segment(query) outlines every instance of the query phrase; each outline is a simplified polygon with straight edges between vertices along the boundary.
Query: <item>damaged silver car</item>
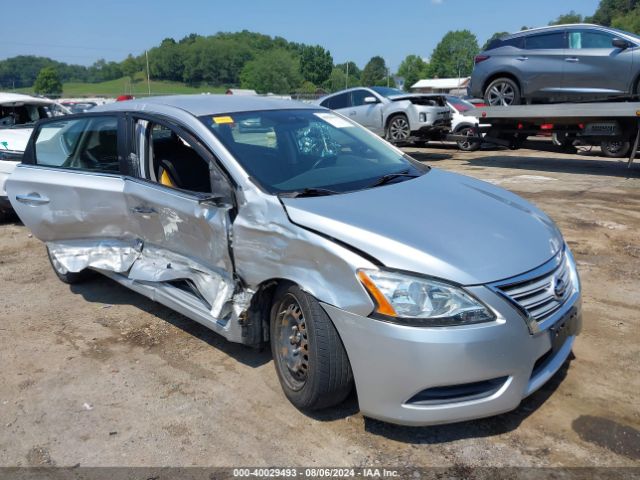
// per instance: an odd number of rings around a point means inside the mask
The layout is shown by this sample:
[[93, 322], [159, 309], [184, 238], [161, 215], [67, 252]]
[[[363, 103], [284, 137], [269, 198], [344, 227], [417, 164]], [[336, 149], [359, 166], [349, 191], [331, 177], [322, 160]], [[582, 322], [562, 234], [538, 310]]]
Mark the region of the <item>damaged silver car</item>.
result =
[[580, 284], [573, 257], [556, 226], [543, 212], [512, 193], [474, 179], [433, 169], [416, 161], [353, 121], [323, 108], [269, 98], [202, 95], [149, 98], [99, 107], [87, 113], [42, 121], [35, 129], [21, 163], [6, 183], [10, 201], [22, 220], [45, 245], [55, 273], [63, 282], [76, 283], [94, 270], [203, 324], [233, 342], [256, 346], [270, 343], [276, 370], [286, 397], [299, 409], [318, 409], [341, 403], [355, 385], [362, 414], [396, 423], [418, 425], [452, 422], [497, 414], [516, 408], [522, 399], [543, 385], [565, 363], [581, 325]]

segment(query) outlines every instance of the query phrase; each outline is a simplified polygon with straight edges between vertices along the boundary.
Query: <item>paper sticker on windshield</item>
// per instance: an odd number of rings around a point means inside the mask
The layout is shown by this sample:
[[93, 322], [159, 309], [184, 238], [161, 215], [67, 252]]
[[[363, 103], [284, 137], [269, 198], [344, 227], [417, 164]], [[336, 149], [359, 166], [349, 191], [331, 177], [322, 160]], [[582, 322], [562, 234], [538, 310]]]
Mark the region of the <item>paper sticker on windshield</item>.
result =
[[234, 123], [232, 117], [228, 116], [216, 116], [218, 117], [213, 117], [213, 121], [217, 124], [227, 124]]
[[331, 113], [321, 112], [313, 114], [325, 121], [331, 125], [337, 128], [345, 128], [351, 127], [355, 126], [343, 118]]

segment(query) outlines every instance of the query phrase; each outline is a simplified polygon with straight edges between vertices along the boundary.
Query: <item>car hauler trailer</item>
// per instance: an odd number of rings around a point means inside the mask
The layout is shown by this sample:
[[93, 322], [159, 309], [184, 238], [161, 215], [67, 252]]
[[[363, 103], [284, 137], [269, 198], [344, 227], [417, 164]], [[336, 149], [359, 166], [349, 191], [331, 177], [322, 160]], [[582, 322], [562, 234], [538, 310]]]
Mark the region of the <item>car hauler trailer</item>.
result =
[[[486, 143], [504, 146], [513, 149], [527, 148], [534, 150], [571, 153], [576, 153], [575, 144], [584, 145], [618, 144], [623, 148], [629, 149], [628, 165], [629, 169], [636, 157], [640, 141], [640, 102], [603, 102], [599, 103], [586, 103], [512, 106], [504, 107], [487, 107], [471, 110], [466, 114], [478, 118], [478, 124], [466, 139], [479, 144]], [[528, 139], [542, 134], [552, 134], [555, 142]], [[460, 142], [459, 136], [451, 135], [448, 139]], [[479, 127], [480, 123], [491, 125]]]

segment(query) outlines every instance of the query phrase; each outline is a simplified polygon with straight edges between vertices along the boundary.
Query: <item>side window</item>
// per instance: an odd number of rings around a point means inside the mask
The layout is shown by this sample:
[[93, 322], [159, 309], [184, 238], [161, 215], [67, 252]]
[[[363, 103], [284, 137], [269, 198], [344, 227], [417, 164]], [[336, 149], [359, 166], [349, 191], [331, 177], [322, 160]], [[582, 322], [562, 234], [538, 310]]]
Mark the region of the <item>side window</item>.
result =
[[551, 49], [565, 49], [565, 35], [561, 32], [547, 34], [533, 35], [526, 37], [525, 46], [526, 50]]
[[371, 93], [365, 90], [356, 90], [352, 92], [352, 106], [360, 106], [365, 105], [364, 99], [373, 96]]
[[568, 35], [569, 45], [569, 49], [613, 49], [612, 42], [614, 37], [607, 33], [594, 30], [582, 30], [580, 31], [570, 31]]
[[342, 93], [344, 94], [337, 95], [326, 100], [322, 104], [324, 107], [335, 110], [337, 109], [348, 108], [350, 105], [350, 93]]
[[172, 129], [164, 125], [148, 121], [146, 138], [147, 150], [147, 177], [151, 180], [171, 188], [211, 194], [211, 181], [208, 161], [195, 151], [191, 144]]
[[120, 173], [120, 168], [118, 154], [118, 121], [117, 117], [104, 116], [106, 117], [92, 117], [69, 120], [62, 120], [48, 123], [42, 126], [35, 141], [35, 159], [37, 165], [109, 173]]
[[520, 49], [524, 49], [524, 44], [525, 42], [524, 37], [517, 37], [513, 38], [502, 40], [500, 45], [498, 46], [509, 46], [514, 47]]

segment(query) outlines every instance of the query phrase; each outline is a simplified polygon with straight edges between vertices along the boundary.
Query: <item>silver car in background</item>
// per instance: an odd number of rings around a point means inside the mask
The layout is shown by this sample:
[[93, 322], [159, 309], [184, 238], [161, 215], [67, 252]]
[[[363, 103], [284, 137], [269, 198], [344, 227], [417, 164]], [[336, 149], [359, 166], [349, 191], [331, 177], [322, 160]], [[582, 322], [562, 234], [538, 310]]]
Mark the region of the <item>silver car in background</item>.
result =
[[55, 274], [64, 282], [77, 283], [94, 270], [195, 320], [233, 342], [256, 346], [270, 343], [276, 371], [286, 397], [300, 410], [320, 409], [341, 403], [355, 386], [363, 415], [401, 424], [420, 425], [460, 421], [509, 411], [548, 381], [567, 359], [581, 326], [580, 282], [572, 254], [552, 220], [524, 199], [491, 184], [425, 166], [357, 124], [326, 109], [295, 102], [256, 97], [195, 95], [140, 99], [96, 108], [88, 113], [38, 123], [22, 161], [6, 183], [10, 201], [26, 226], [44, 243]]
[[444, 95], [436, 95], [410, 94], [394, 88], [382, 87], [358, 87], [344, 90], [322, 98], [317, 103], [322, 106], [338, 112], [346, 116], [392, 142], [406, 142], [413, 138], [419, 141], [440, 140], [448, 133], [451, 127], [451, 114]]
[[488, 105], [516, 105], [526, 102], [549, 102], [599, 100], [615, 97], [628, 97], [639, 94], [640, 63], [639, 51], [640, 37], [630, 33], [611, 28], [587, 24], [575, 24], [548, 27], [524, 31], [495, 40], [487, 49], [475, 57], [475, 65], [468, 90], [471, 96], [483, 98]]

